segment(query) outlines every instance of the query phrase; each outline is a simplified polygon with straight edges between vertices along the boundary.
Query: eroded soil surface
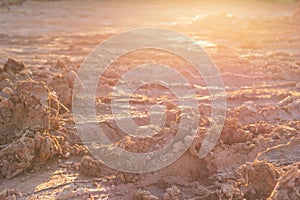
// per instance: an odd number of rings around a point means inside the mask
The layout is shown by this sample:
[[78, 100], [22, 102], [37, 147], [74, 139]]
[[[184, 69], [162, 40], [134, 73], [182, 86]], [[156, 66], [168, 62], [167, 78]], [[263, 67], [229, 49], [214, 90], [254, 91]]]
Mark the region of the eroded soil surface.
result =
[[[295, 3], [195, 3], [163, 3], [156, 1], [149, 3], [133, 1], [43, 1], [0, 1], [0, 178], [0, 199], [134, 199], [149, 200], [162, 199], [166, 200], [187, 199], [300, 199], [300, 18], [300, 11]], [[221, 135], [215, 147], [206, 157], [199, 159], [198, 153], [211, 120], [210, 96], [203, 77], [195, 71], [190, 63], [178, 56], [161, 50], [150, 49], [133, 51], [114, 61], [100, 80], [96, 92], [95, 106], [99, 123], [107, 136], [115, 145], [128, 151], [143, 153], [159, 150], [175, 137], [181, 115], [180, 107], [176, 98], [168, 89], [157, 84], [149, 84], [139, 88], [131, 98], [129, 110], [138, 125], [147, 125], [150, 119], [146, 112], [150, 106], [158, 103], [166, 108], [166, 123], [159, 133], [150, 138], [141, 139], [127, 135], [121, 130], [113, 119], [111, 108], [113, 87], [122, 75], [136, 66], [146, 63], [154, 63], [168, 65], [180, 72], [191, 84], [196, 95], [189, 97], [196, 99], [199, 104], [198, 109], [201, 115], [198, 132], [191, 146], [180, 158], [170, 165], [157, 171], [142, 174], [124, 173], [110, 168], [95, 160], [84, 146], [76, 130], [72, 112], [72, 92], [79, 68], [86, 56], [102, 41], [122, 31], [150, 26], [167, 28], [181, 32], [194, 39], [204, 48], [220, 70], [226, 91], [227, 111], [225, 122]], [[181, 84], [173, 87], [187, 89]]]

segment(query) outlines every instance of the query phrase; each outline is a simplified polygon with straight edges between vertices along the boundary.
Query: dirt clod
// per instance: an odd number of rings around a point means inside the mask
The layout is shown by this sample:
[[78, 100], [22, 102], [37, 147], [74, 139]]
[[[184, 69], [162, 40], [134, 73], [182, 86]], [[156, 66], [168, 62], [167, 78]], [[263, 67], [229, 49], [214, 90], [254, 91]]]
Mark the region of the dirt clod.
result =
[[300, 198], [300, 163], [299, 163], [290, 167], [290, 168], [284, 175], [280, 177], [276, 185], [276, 186], [272, 192], [272, 193], [268, 199], [269, 200], [276, 200], [287, 199], [295, 200]]
[[23, 62], [19, 62], [11, 58], [8, 58], [7, 62], [4, 65], [4, 70], [10, 72], [18, 72], [24, 69], [25, 69], [25, 64]]
[[84, 156], [81, 161], [80, 164], [80, 172], [85, 175], [90, 176], [100, 176], [102, 170], [101, 169], [102, 167], [100, 161], [96, 160], [89, 156]]
[[167, 188], [167, 189], [163, 197], [163, 200], [178, 200], [182, 199], [181, 196], [181, 192], [179, 188], [173, 185], [171, 188]]
[[0, 113], [0, 118], [1, 122], [0, 127], [0, 135], [2, 147], [0, 154], [1, 177], [11, 178], [21, 173], [32, 166], [34, 162], [43, 164], [52, 157], [61, 153], [61, 149], [60, 144], [56, 136], [51, 135], [49, 131], [53, 130], [53, 127], [50, 127], [52, 122], [56, 120], [55, 116], [58, 111], [54, 112], [52, 110], [60, 108], [56, 105], [54, 108], [50, 106], [53, 100], [49, 89], [42, 83], [29, 79], [29, 80], [17, 82], [11, 93], [9, 93], [9, 97], [0, 101], [1, 106]]
[[246, 197], [251, 199], [260, 198], [267, 198], [272, 192], [275, 186], [280, 175], [280, 173], [273, 165], [268, 163], [264, 161], [257, 161], [253, 163], [247, 163], [239, 168], [239, 172], [240, 171], [245, 184], [242, 190], [245, 194]]

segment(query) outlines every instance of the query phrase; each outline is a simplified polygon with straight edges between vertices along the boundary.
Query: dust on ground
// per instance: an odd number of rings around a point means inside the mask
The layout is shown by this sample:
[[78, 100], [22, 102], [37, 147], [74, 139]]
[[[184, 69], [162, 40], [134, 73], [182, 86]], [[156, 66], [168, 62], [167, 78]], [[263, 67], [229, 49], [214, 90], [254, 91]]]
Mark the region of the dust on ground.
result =
[[[255, 2], [215, 3], [190, 2], [186, 3], [120, 1], [75, 1], [71, 3], [67, 1], [0, 1], [0, 62], [2, 66], [0, 72], [0, 198], [6, 199], [165, 199], [300, 199], [300, 191], [300, 13], [295, 3], [259, 3]], [[190, 148], [173, 164], [158, 171], [142, 174], [123, 173], [109, 168], [93, 158], [82, 144], [75, 127], [71, 110], [72, 106], [72, 91], [79, 67], [88, 53], [102, 41], [122, 31], [146, 26], [155, 26], [168, 28], [184, 33], [197, 41], [208, 53], [219, 68], [225, 85], [227, 102], [227, 115], [221, 136], [213, 150], [203, 159], [198, 159], [198, 152], [208, 126], [211, 109], [209, 94], [202, 77], [191, 70], [192, 66], [180, 57], [163, 51], [143, 50], [132, 52], [120, 58], [110, 66], [100, 81], [95, 106], [101, 120], [100, 124], [109, 138], [118, 146], [133, 152], [149, 152], [160, 148], [171, 140], [176, 132], [176, 125], [181, 114], [174, 95], [164, 88], [154, 85], [143, 86], [132, 96], [130, 104], [141, 109], [135, 111], [137, 124], [146, 124], [149, 120], [144, 111], [150, 105], [160, 102], [167, 107], [167, 123], [163, 130], [153, 138], [143, 140], [135, 139], [124, 134], [112, 119], [110, 108], [112, 87], [116, 84], [120, 76], [137, 65], [145, 63], [159, 63], [171, 66], [180, 72], [193, 85], [201, 114], [199, 131]]]

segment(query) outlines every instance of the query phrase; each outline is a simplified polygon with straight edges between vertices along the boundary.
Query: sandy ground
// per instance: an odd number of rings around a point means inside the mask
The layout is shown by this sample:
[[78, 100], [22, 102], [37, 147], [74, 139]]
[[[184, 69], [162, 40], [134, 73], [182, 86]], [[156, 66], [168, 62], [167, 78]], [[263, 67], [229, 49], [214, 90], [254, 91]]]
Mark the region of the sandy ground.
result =
[[[154, 1], [150, 3], [134, 1], [75, 1], [28, 1], [15, 5], [3, 3], [0, 9], [0, 107], [0, 199], [191, 199], [300, 199], [300, 14], [295, 3], [218, 3], [211, 1], [205, 3], [192, 1], [188, 3]], [[199, 132], [192, 145], [178, 160], [169, 166], [158, 171], [142, 174], [123, 173], [109, 168], [94, 160], [82, 144], [75, 127], [71, 110], [72, 106], [71, 98], [74, 81], [78, 70], [86, 56], [102, 41], [122, 31], [144, 27], [162, 27], [182, 32], [197, 41], [207, 52], [219, 68], [226, 89], [227, 113], [224, 128], [216, 146], [205, 158], [199, 159], [197, 154], [208, 126], [211, 109], [208, 92], [202, 77], [190, 71], [192, 66], [180, 57], [162, 51], [142, 50], [130, 53], [114, 62], [99, 83], [96, 106], [101, 126], [117, 145], [129, 151], [144, 152], [156, 150], [169, 141], [163, 137], [172, 138], [176, 129], [171, 125], [178, 123], [180, 112], [174, 96], [167, 89], [152, 85], [140, 88], [131, 99], [131, 104], [139, 108], [135, 113], [137, 124], [146, 124], [149, 119], [143, 110], [159, 101], [168, 107], [167, 125], [158, 136], [143, 141], [133, 139], [125, 135], [111, 118], [110, 104], [111, 100], [111, 89], [123, 73], [137, 65], [150, 62], [166, 64], [178, 70], [193, 85], [196, 95], [190, 98], [198, 99], [201, 116]]]

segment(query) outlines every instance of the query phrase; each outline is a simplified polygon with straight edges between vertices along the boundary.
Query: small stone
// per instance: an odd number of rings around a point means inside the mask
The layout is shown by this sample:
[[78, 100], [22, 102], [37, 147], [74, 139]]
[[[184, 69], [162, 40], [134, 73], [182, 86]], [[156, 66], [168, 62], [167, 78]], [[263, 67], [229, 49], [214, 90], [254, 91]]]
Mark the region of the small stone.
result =
[[75, 165], [75, 170], [78, 171], [80, 170], [80, 165], [81, 164], [77, 163]]
[[[11, 75], [8, 73], [2, 70], [0, 70], [0, 80], [9, 79], [11, 78]], [[0, 84], [2, 84], [1, 82]]]
[[19, 62], [11, 58], [8, 58], [7, 62], [4, 65], [4, 70], [6, 71], [10, 71], [17, 72], [22, 70], [26, 67], [25, 66], [23, 62]]
[[14, 94], [14, 90], [12, 88], [6, 87], [1, 91], [8, 95], [10, 95]]
[[65, 69], [66, 67], [66, 63], [62, 60], [57, 60], [57, 62], [56, 67], [59, 68]]
[[9, 88], [13, 87], [13, 83], [9, 80], [11, 79], [6, 78], [1, 81], [0, 82], [0, 88], [1, 90], [6, 87], [11, 87]]

